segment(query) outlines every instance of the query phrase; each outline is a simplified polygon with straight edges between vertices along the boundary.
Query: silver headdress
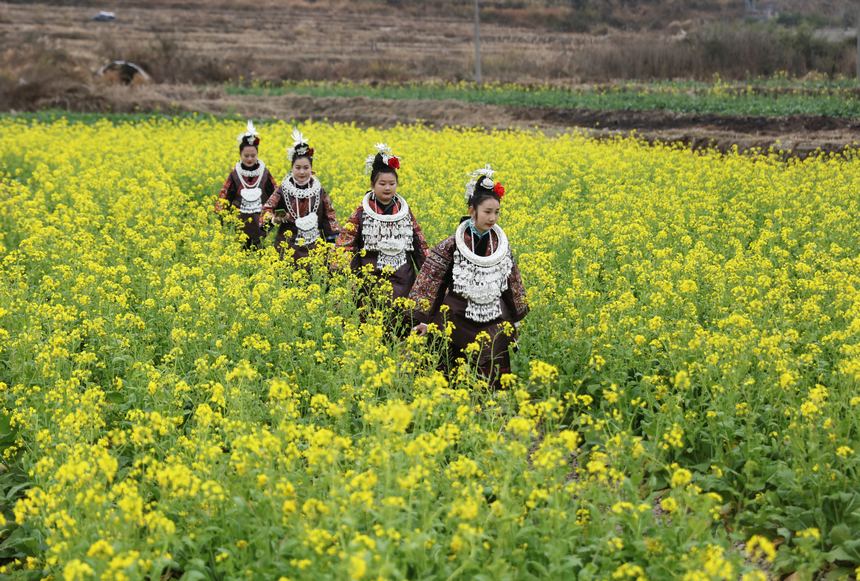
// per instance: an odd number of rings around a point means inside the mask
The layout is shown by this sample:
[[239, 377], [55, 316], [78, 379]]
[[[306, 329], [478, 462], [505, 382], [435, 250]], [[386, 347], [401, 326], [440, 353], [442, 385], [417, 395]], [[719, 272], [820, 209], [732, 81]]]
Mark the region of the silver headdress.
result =
[[246, 130], [237, 137], [237, 141], [239, 145], [247, 144], [255, 146], [259, 144], [260, 137], [251, 120], [248, 120]]
[[478, 184], [487, 189], [493, 189], [494, 185], [493, 177], [494, 177], [495, 172], [488, 163], [484, 168], [477, 169], [471, 172], [469, 175], [471, 179], [467, 184], [465, 190], [465, 199], [468, 203], [474, 194], [475, 189]]
[[369, 175], [372, 171], [375, 158], [379, 153], [382, 157], [382, 162], [387, 166], [395, 170], [400, 168], [399, 158], [393, 155], [390, 147], [386, 144], [381, 142], [374, 145], [377, 151], [377, 152], [368, 156], [365, 161], [365, 172]]
[[297, 157], [307, 155], [312, 157], [315, 151], [310, 147], [302, 133], [296, 128], [294, 128], [291, 135], [293, 142], [291, 146], [287, 148], [287, 155], [291, 162]]

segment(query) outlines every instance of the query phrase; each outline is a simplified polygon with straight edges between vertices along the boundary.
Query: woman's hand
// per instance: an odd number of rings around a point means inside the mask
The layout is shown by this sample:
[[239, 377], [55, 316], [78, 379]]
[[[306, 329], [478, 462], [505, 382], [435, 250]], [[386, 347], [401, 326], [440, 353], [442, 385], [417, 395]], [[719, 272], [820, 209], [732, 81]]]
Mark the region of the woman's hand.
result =
[[277, 225], [284, 223], [284, 218], [278, 216], [269, 211], [267, 211], [261, 215], [260, 220], [260, 226], [264, 225], [268, 222]]
[[412, 331], [419, 336], [423, 336], [427, 334], [428, 330], [428, 325], [425, 323], [420, 323], [413, 327]]

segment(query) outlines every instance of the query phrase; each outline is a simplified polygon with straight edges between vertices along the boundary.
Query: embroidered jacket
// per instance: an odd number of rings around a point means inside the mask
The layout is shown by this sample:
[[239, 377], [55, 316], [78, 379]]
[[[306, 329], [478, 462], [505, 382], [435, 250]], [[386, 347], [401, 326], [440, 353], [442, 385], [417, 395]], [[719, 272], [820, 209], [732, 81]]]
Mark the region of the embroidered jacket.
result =
[[[362, 232], [364, 217], [364, 209], [363, 204], [357, 208], [346, 222], [337, 239], [336, 245], [344, 249], [353, 255], [351, 266], [354, 270], [359, 270], [363, 265], [371, 263], [376, 267], [379, 253], [367, 250], [364, 258], [360, 257], [360, 251], [365, 248], [364, 238]], [[410, 208], [409, 217], [412, 223], [412, 250], [407, 252], [407, 257], [411, 259], [416, 272], [421, 269], [428, 252], [428, 246], [422, 230]], [[368, 204], [375, 213], [392, 215], [397, 213], [402, 209], [397, 196], [393, 204], [386, 210], [374, 200], [370, 200]]]
[[[296, 239], [298, 229], [295, 222], [296, 217], [303, 217], [307, 215], [317, 206], [318, 221], [317, 225], [326, 241], [333, 242], [341, 232], [330, 197], [321, 185], [319, 194], [305, 198], [296, 198], [283, 191], [283, 186], [279, 186], [263, 206], [260, 219], [261, 223], [265, 221], [267, 213], [271, 213], [279, 209], [286, 211], [284, 227], [292, 233], [292, 240]], [[289, 202], [290, 208], [286, 207]]]
[[[428, 255], [408, 297], [417, 302], [413, 314], [414, 321], [429, 323], [438, 312], [447, 292], [453, 293], [453, 279], [454, 257], [457, 246], [455, 236], [452, 235], [433, 248]], [[525, 290], [517, 264], [514, 260], [507, 282], [507, 289], [502, 292], [500, 299], [506, 303], [513, 315], [513, 323], [522, 320], [527, 314], [529, 309]], [[484, 245], [483, 256], [490, 256], [493, 247], [499, 243], [494, 231], [488, 234], [491, 244]], [[473, 243], [471, 233], [467, 231], [464, 235], [464, 240], [468, 246]]]
[[[221, 211], [225, 201], [239, 209], [241, 206], [242, 199], [240, 193], [242, 186], [240, 179], [234, 166], [223, 185], [219, 193], [219, 198], [215, 206], [215, 212]], [[279, 185], [266, 167], [259, 178], [254, 178], [246, 179], [245, 182], [255, 186], [259, 183], [262, 190], [262, 196], [261, 201], [264, 205]]]

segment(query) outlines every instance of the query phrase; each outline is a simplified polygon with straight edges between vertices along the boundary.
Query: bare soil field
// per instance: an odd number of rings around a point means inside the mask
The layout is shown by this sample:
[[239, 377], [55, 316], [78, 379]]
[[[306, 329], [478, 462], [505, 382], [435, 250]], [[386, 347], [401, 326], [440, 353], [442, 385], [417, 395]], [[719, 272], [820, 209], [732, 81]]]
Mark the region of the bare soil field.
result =
[[160, 111], [167, 113], [199, 112], [220, 115], [235, 115], [257, 119], [268, 118], [288, 120], [323, 119], [369, 126], [389, 127], [399, 123], [496, 128], [535, 128], [552, 134], [581, 129], [597, 137], [635, 134], [646, 141], [677, 142], [686, 144], [695, 149], [711, 147], [726, 151], [736, 147], [740, 150], [778, 148], [792, 155], [804, 157], [816, 151], [835, 152], [860, 145], [860, 120], [822, 117], [765, 117], [680, 114], [662, 111], [596, 111], [569, 109], [528, 108], [469, 103], [452, 100], [375, 99], [364, 97], [315, 97], [295, 95], [267, 96], [230, 95], [219, 87], [202, 87], [190, 85], [152, 85], [144, 87], [110, 87], [102, 90], [99, 95], [112, 112]]

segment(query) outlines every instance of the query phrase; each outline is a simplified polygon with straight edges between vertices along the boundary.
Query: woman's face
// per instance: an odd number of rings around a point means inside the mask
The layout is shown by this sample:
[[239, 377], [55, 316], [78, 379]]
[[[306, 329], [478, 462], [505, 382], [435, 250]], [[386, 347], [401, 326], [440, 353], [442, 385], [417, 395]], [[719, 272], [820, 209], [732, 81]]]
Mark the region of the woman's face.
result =
[[241, 149], [240, 155], [242, 164], [248, 166], [252, 166], [256, 164], [257, 160], [258, 152], [257, 147], [253, 146], [246, 146]]
[[291, 171], [292, 178], [297, 185], [304, 185], [309, 181], [312, 175], [312, 167], [309, 159], [305, 157], [298, 157], [293, 163]]
[[397, 182], [396, 174], [390, 173], [380, 172], [377, 176], [375, 181], [372, 186], [373, 193], [377, 201], [384, 205], [389, 204], [396, 194]]
[[476, 228], [482, 233], [492, 228], [497, 223], [500, 213], [500, 204], [499, 200], [493, 197], [487, 197], [480, 202], [476, 208], [470, 206], [469, 211], [471, 217]]

